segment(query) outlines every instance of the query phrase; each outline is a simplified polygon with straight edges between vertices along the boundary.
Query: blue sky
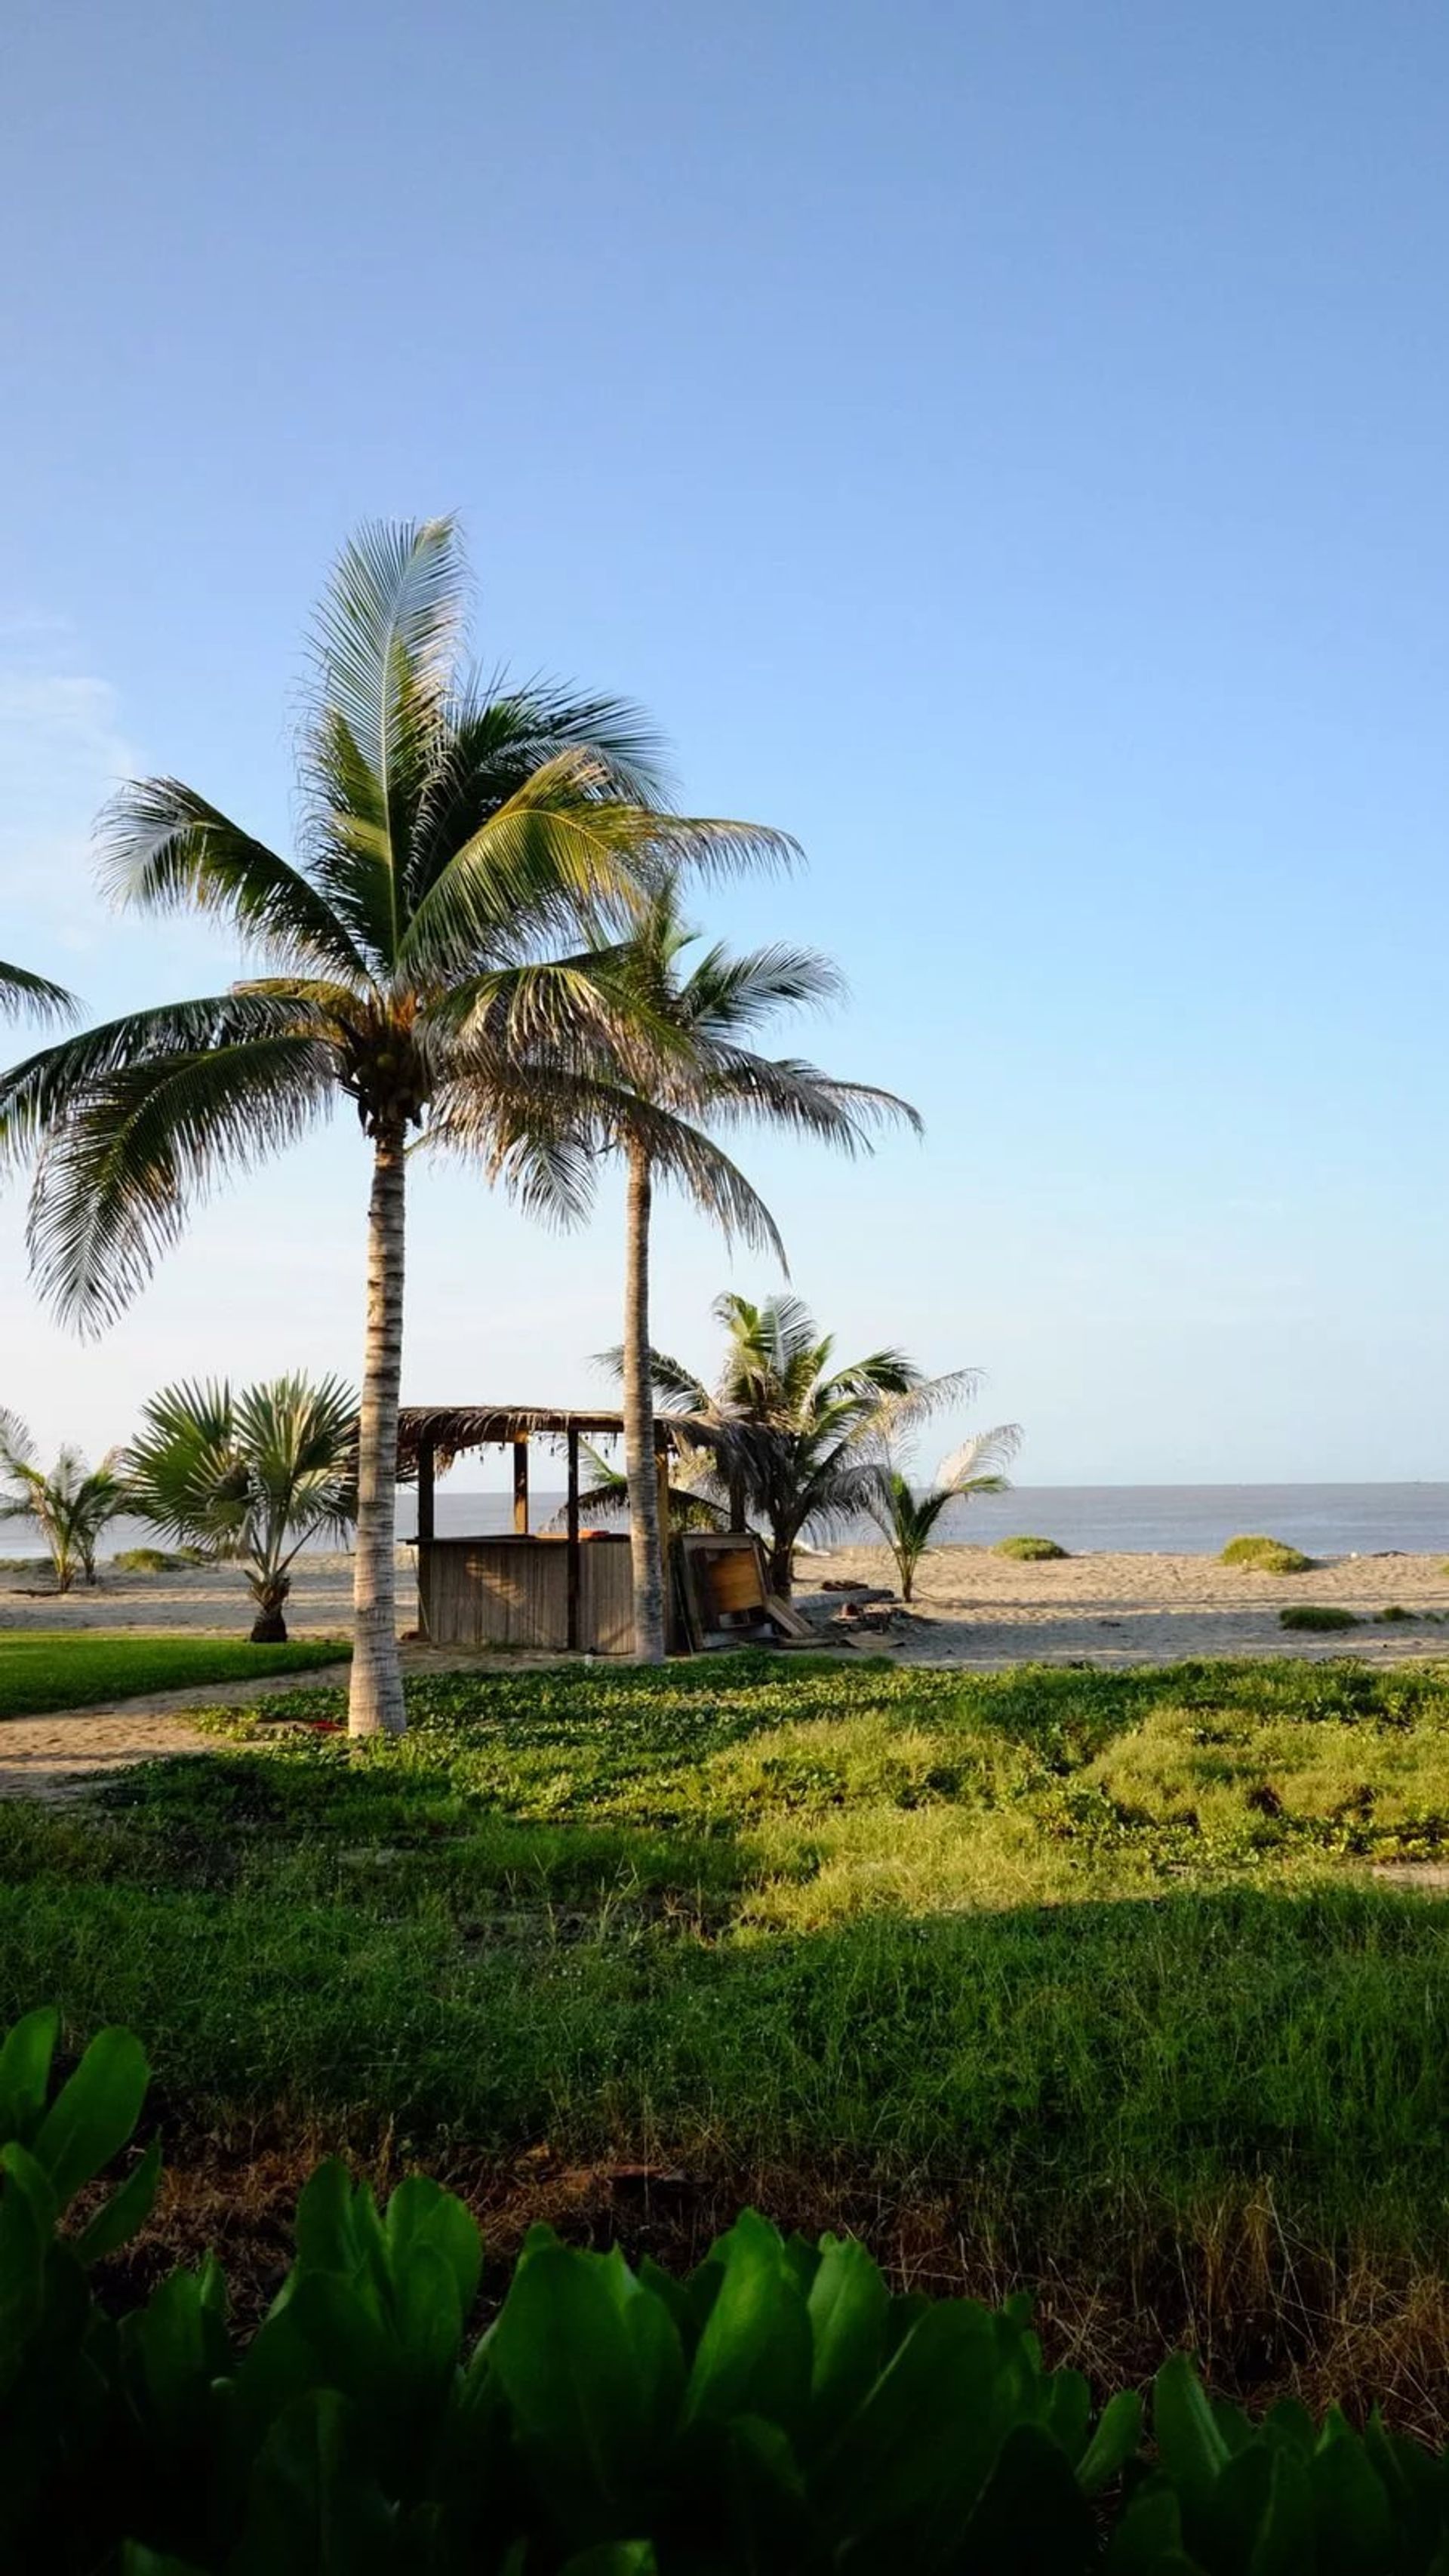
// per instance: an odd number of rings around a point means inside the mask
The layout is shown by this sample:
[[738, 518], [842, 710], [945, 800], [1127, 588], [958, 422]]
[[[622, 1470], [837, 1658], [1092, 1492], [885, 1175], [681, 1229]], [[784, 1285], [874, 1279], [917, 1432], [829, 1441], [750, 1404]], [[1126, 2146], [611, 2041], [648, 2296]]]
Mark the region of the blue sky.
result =
[[[930, 1129], [857, 1171], [762, 1140], [748, 1160], [786, 1225], [796, 1284], [850, 1346], [898, 1338], [929, 1365], [986, 1367], [985, 1418], [1023, 1421], [1022, 1482], [1429, 1476], [1447, 1471], [1443, 1022], [1449, 817], [1449, 365], [1440, 286], [1449, 238], [1449, 21], [1416, 5], [1042, 0], [670, 9], [637, 5], [141, 5], [25, 8], [10, 25], [0, 134], [6, 268], [0, 330], [0, 950], [63, 973], [95, 1013], [220, 982], [237, 964], [210, 933], [109, 919], [90, 893], [86, 834], [107, 785], [128, 766], [179, 773], [267, 835], [289, 829], [289, 722], [309, 609], [339, 541], [360, 516], [460, 511], [477, 577], [480, 652], [639, 697], [669, 732], [686, 801], [789, 826], [812, 861], [799, 882], [710, 899], [707, 919], [737, 937], [813, 937], [843, 960], [854, 1000], [805, 1039], [823, 1062], [909, 1093]], [[17, 1192], [0, 1201], [0, 1391], [47, 1439], [122, 1437], [142, 1396], [180, 1371], [357, 1365], [365, 1163], [345, 1123], [215, 1205], [105, 1344], [81, 1349], [40, 1314], [25, 1283]], [[619, 1209], [562, 1246], [456, 1175], [417, 1177], [406, 1390], [413, 1398], [587, 1396], [618, 1317]], [[703, 1363], [722, 1250], [681, 1211], [659, 1228], [659, 1337]]]

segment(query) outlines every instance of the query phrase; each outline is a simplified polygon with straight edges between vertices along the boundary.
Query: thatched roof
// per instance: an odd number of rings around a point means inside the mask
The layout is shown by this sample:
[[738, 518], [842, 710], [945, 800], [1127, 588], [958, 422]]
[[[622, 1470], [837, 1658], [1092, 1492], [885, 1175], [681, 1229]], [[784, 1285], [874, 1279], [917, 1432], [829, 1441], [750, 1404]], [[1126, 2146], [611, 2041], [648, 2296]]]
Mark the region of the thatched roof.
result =
[[[399, 1417], [397, 1474], [402, 1481], [416, 1480], [420, 1450], [432, 1446], [439, 1469], [467, 1451], [535, 1436], [561, 1438], [574, 1431], [587, 1439], [623, 1435], [623, 1414], [616, 1410], [493, 1405], [402, 1408]], [[672, 1437], [668, 1416], [656, 1415], [656, 1433]]]

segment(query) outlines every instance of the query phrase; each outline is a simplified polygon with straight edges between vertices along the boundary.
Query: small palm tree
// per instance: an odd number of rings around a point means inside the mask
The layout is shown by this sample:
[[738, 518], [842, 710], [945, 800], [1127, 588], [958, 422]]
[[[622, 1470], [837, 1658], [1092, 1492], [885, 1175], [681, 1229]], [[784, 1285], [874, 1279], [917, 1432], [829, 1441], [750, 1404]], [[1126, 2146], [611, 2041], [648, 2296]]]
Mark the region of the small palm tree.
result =
[[106, 1525], [127, 1508], [125, 1489], [117, 1469], [117, 1452], [109, 1453], [98, 1468], [90, 1469], [78, 1450], [65, 1446], [48, 1474], [41, 1466], [36, 1444], [27, 1426], [14, 1412], [0, 1409], [0, 1519], [31, 1518], [38, 1526], [50, 1555], [57, 1592], [69, 1593], [79, 1572], [89, 1585], [96, 1581], [96, 1549]]
[[[763, 1055], [747, 1042], [778, 1011], [834, 998], [842, 989], [838, 969], [818, 953], [778, 945], [734, 956], [717, 943], [689, 962], [697, 936], [684, 919], [677, 876], [668, 877], [625, 943], [609, 951], [608, 970], [622, 1007], [584, 1032], [584, 1060], [566, 1067], [559, 1108], [590, 1173], [599, 1155], [618, 1154], [626, 1165], [626, 1244], [623, 1342], [607, 1359], [622, 1381], [625, 1455], [622, 1485], [597, 1474], [589, 1500], [627, 1504], [631, 1540], [636, 1658], [643, 1663], [663, 1662], [665, 1615], [649, 1328], [650, 1234], [654, 1193], [661, 1182], [675, 1185], [726, 1234], [785, 1257], [771, 1212], [707, 1128], [753, 1120], [831, 1144], [851, 1154], [869, 1148], [869, 1128], [896, 1118], [920, 1128], [915, 1111], [889, 1093], [827, 1075], [807, 1062]], [[559, 1139], [541, 1130], [536, 1116], [508, 1155], [539, 1201], [560, 1180]]]
[[795, 1546], [807, 1527], [828, 1535], [869, 1511], [895, 1445], [936, 1413], [973, 1395], [980, 1373], [968, 1369], [929, 1379], [900, 1349], [884, 1348], [843, 1366], [835, 1365], [833, 1336], [822, 1334], [806, 1306], [792, 1295], [775, 1296], [758, 1305], [727, 1292], [712, 1310], [726, 1332], [725, 1364], [713, 1391], [667, 1355], [654, 1352], [651, 1361], [655, 1397], [685, 1439], [684, 1491], [703, 1494], [721, 1509], [735, 1496], [767, 1535], [771, 1589], [789, 1599]]
[[357, 1396], [336, 1377], [315, 1384], [291, 1375], [238, 1392], [223, 1383], [179, 1384], [158, 1394], [143, 1408], [143, 1430], [121, 1457], [130, 1508], [164, 1535], [215, 1562], [240, 1565], [257, 1606], [252, 1642], [286, 1642], [285, 1608], [295, 1557], [319, 1532], [343, 1539], [356, 1517]]
[[463, 576], [454, 527], [443, 521], [366, 529], [343, 550], [318, 622], [311, 703], [301, 742], [303, 805], [296, 863], [265, 847], [192, 788], [163, 777], [125, 787], [107, 816], [104, 874], [120, 901], [156, 912], [187, 908], [219, 915], [274, 971], [213, 996], [138, 1012], [50, 1047], [0, 1078], [0, 1153], [37, 1155], [29, 1241], [42, 1294], [82, 1328], [104, 1326], [138, 1290], [195, 1205], [225, 1174], [252, 1170], [348, 1099], [355, 1108], [371, 1158], [365, 1343], [361, 1390], [350, 1729], [357, 1736], [404, 1729], [394, 1541], [408, 1141], [467, 1097], [478, 1132], [496, 1115], [515, 1133], [525, 1114], [530, 1050], [598, 1010], [606, 974], [584, 953], [609, 925], [622, 932], [669, 862], [739, 865], [781, 856], [790, 845], [751, 826], [677, 818], [660, 807], [641, 720], [618, 702], [474, 681], [461, 660]]
[[973, 1437], [941, 1465], [933, 1487], [918, 1492], [898, 1466], [887, 1459], [878, 1469], [875, 1493], [867, 1497], [866, 1508], [882, 1531], [896, 1563], [904, 1602], [912, 1601], [915, 1573], [949, 1504], [974, 1494], [1006, 1490], [1009, 1481], [1002, 1469], [1021, 1441], [1019, 1425], [1003, 1425]]

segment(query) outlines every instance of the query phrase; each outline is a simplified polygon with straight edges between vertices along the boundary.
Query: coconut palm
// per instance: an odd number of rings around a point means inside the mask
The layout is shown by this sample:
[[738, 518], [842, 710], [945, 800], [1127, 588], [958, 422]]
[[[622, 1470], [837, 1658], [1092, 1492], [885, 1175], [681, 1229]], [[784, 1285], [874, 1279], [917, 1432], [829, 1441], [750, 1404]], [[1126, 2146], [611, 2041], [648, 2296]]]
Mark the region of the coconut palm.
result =
[[684, 1494], [704, 1494], [722, 1513], [734, 1498], [766, 1533], [771, 1590], [788, 1600], [792, 1589], [794, 1548], [807, 1527], [826, 1536], [868, 1510], [895, 1445], [938, 1412], [972, 1396], [980, 1374], [968, 1369], [929, 1379], [903, 1351], [887, 1347], [837, 1367], [833, 1336], [822, 1334], [805, 1304], [793, 1295], [774, 1296], [758, 1306], [731, 1291], [718, 1299], [712, 1312], [727, 1334], [724, 1364], [714, 1390], [664, 1353], [651, 1353], [655, 1400], [685, 1437]]
[[39, 1018], [71, 1019], [76, 1015], [77, 1006], [73, 997], [66, 989], [27, 969], [0, 960], [0, 1007], [18, 1014], [28, 1013]]
[[88, 1468], [78, 1449], [63, 1447], [49, 1473], [41, 1467], [37, 1446], [27, 1426], [14, 1411], [0, 1409], [0, 1519], [30, 1518], [36, 1522], [50, 1555], [57, 1592], [68, 1594], [79, 1572], [88, 1584], [96, 1582], [96, 1548], [105, 1526], [127, 1507], [124, 1487], [117, 1469], [117, 1453], [111, 1452], [96, 1469]]
[[668, 861], [741, 864], [788, 849], [781, 836], [727, 823], [684, 821], [659, 808], [645, 728], [618, 702], [474, 680], [461, 662], [462, 569], [451, 522], [366, 527], [341, 554], [317, 624], [312, 688], [300, 742], [302, 804], [295, 862], [266, 847], [191, 788], [166, 778], [128, 785], [105, 818], [103, 875], [120, 901], [155, 911], [192, 908], [217, 914], [274, 971], [211, 996], [139, 1012], [51, 1047], [0, 1078], [0, 1148], [38, 1154], [29, 1236], [41, 1293], [82, 1328], [103, 1326], [140, 1287], [195, 1205], [226, 1173], [252, 1170], [349, 1097], [371, 1149], [365, 1332], [361, 1393], [350, 1727], [356, 1735], [403, 1730], [405, 1719], [397, 1641], [394, 1511], [403, 1307], [407, 1140], [466, 1093], [474, 1110], [521, 1119], [528, 1047], [597, 1009], [607, 970], [580, 953], [612, 923], [618, 931]]
[[[891, 1094], [830, 1076], [802, 1060], [764, 1056], [746, 1042], [778, 1011], [832, 998], [842, 990], [838, 969], [816, 952], [776, 945], [737, 955], [717, 943], [689, 962], [698, 937], [684, 919], [678, 877], [667, 877], [625, 943], [610, 951], [610, 971], [622, 1006], [612, 1019], [599, 1014], [581, 1034], [583, 1059], [568, 1067], [559, 1102], [591, 1173], [600, 1155], [618, 1154], [627, 1167], [624, 1341], [610, 1358], [622, 1381], [626, 1472], [621, 1484], [597, 1474], [589, 1499], [628, 1505], [637, 1660], [649, 1664], [664, 1660], [665, 1626], [649, 1334], [650, 1226], [656, 1185], [674, 1184], [726, 1234], [785, 1257], [770, 1211], [705, 1126], [764, 1121], [854, 1153], [868, 1146], [870, 1127], [895, 1118], [920, 1126], [915, 1112]], [[547, 1139], [534, 1114], [509, 1155], [518, 1174], [527, 1173], [539, 1200], [558, 1176], [557, 1138]]]
[[178, 1384], [159, 1393], [143, 1408], [143, 1429], [121, 1458], [130, 1508], [164, 1535], [215, 1562], [239, 1564], [256, 1602], [252, 1642], [286, 1642], [284, 1606], [292, 1588], [290, 1570], [297, 1553], [320, 1532], [341, 1540], [356, 1517], [357, 1397], [343, 1382], [332, 1376], [315, 1385], [295, 1374], [233, 1393], [228, 1383]]
[[867, 1495], [866, 1508], [882, 1531], [896, 1563], [904, 1602], [911, 1602], [918, 1564], [931, 1543], [936, 1526], [950, 1504], [975, 1494], [1006, 1490], [1009, 1481], [1002, 1469], [1020, 1444], [1020, 1426], [1003, 1424], [970, 1439], [938, 1468], [934, 1486], [918, 1492], [896, 1463], [886, 1459], [878, 1469], [875, 1493]]

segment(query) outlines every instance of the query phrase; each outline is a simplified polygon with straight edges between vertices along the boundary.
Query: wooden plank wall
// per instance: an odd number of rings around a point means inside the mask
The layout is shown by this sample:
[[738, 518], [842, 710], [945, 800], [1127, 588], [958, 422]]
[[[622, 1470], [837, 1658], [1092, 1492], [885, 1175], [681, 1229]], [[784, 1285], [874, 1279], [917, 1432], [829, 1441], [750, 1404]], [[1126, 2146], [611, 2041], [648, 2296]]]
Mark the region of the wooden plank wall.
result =
[[[568, 1549], [565, 1543], [544, 1540], [531, 1545], [484, 1540], [440, 1541], [419, 1548], [420, 1609], [422, 1630], [431, 1643], [524, 1648], [563, 1653], [568, 1645]], [[579, 1643], [583, 1650], [623, 1656], [633, 1651], [632, 1587], [628, 1544], [585, 1542], [580, 1549]]]

